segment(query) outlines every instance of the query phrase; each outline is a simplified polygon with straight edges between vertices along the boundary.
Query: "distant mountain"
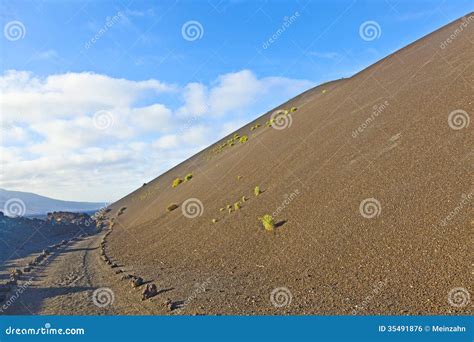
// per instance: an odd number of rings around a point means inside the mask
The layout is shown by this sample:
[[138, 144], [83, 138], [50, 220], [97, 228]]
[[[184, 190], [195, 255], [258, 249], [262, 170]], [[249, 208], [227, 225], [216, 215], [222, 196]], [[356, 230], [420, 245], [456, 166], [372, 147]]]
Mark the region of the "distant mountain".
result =
[[49, 212], [57, 211], [80, 212], [88, 212], [95, 211], [105, 206], [107, 203], [99, 202], [86, 202], [66, 201], [54, 199], [39, 195], [34, 193], [15, 191], [0, 189], [0, 209], [6, 216], [27, 216], [44, 215]]

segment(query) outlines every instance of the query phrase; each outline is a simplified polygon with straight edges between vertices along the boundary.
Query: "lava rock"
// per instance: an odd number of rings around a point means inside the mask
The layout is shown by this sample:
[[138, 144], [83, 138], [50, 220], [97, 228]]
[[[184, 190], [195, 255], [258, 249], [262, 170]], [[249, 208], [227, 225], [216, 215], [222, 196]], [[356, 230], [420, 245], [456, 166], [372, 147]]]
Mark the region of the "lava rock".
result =
[[141, 277], [137, 277], [132, 280], [132, 287], [134, 287], [135, 288], [140, 286], [143, 285], [144, 282], [142, 278]]
[[142, 300], [145, 300], [155, 296], [158, 294], [157, 286], [156, 285], [152, 283], [153, 284], [147, 284], [146, 287], [143, 291], [142, 296]]

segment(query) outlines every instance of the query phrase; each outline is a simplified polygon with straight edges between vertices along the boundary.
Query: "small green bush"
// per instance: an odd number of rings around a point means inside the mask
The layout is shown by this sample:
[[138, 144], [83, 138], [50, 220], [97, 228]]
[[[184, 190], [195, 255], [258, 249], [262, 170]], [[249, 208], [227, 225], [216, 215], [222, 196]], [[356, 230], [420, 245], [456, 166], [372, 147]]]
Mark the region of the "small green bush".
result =
[[267, 214], [268, 215], [264, 215], [261, 219], [260, 217], [259, 219], [262, 223], [265, 230], [270, 231], [274, 229], [275, 225], [275, 224], [274, 220], [272, 216]]
[[248, 137], [245, 135], [243, 136], [239, 139], [240, 144], [241, 143], [244, 143], [248, 141]]
[[184, 178], [184, 180], [185, 182], [191, 180], [193, 177], [192, 173], [187, 174]]
[[175, 188], [184, 181], [179, 178], [177, 178], [173, 181], [172, 186], [174, 188]]
[[292, 107], [290, 110], [290, 112], [294, 112], [299, 108], [295, 107]]
[[259, 186], [257, 186], [254, 188], [254, 192], [255, 196], [257, 196], [261, 194], [262, 193]]

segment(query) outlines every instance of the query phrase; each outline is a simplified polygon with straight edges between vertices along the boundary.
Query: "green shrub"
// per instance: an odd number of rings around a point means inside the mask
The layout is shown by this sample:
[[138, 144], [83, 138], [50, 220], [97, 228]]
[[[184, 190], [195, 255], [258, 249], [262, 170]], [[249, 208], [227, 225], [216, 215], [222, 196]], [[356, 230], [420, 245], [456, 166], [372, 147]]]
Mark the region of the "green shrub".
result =
[[290, 110], [290, 112], [294, 112], [299, 108], [295, 107], [292, 107]]
[[275, 225], [275, 223], [273, 217], [270, 215], [265, 215], [261, 218], [258, 219], [262, 222], [262, 223], [265, 230], [270, 231], [274, 229]]
[[192, 173], [187, 174], [184, 178], [184, 180], [185, 182], [191, 180], [193, 177]]
[[172, 186], [174, 188], [175, 188], [180, 184], [183, 182], [180, 178], [177, 178], [173, 181]]
[[257, 196], [261, 194], [262, 193], [259, 186], [257, 186], [254, 188], [254, 192], [255, 196]]
[[239, 210], [241, 207], [240, 202], [235, 202], [234, 204], [234, 208], [235, 210]]
[[241, 143], [244, 143], [248, 141], [248, 137], [245, 135], [243, 136], [239, 139], [240, 144]]

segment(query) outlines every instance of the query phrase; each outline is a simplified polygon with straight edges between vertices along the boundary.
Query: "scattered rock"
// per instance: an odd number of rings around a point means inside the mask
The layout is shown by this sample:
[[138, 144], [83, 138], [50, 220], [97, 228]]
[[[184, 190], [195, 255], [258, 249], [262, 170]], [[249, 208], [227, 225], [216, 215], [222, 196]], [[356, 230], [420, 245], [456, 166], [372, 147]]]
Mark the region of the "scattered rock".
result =
[[27, 273], [31, 271], [31, 267], [27, 266], [23, 268], [23, 272]]
[[22, 275], [24, 273], [19, 269], [17, 268], [15, 269], [10, 272], [10, 276], [16, 276], [18, 277]]
[[114, 262], [112, 263], [111, 264], [111, 268], [117, 268], [118, 266], [119, 265], [115, 262]]
[[142, 278], [141, 277], [137, 277], [132, 280], [132, 287], [134, 287], [135, 288], [140, 286], [143, 285], [144, 282]]
[[128, 274], [124, 275], [121, 277], [121, 280], [125, 280], [132, 279], [132, 275]]
[[164, 301], [164, 305], [168, 308], [169, 311], [172, 311], [174, 309], [174, 305], [171, 299], [167, 298], [169, 299], [167, 299]]
[[41, 263], [45, 257], [42, 255], [37, 256], [34, 260], [34, 263], [37, 264]]
[[115, 271], [115, 274], [118, 274], [123, 273], [123, 270], [119, 269]]
[[152, 283], [153, 284], [147, 284], [142, 294], [142, 300], [145, 300], [155, 296], [158, 294], [157, 286], [156, 285]]

